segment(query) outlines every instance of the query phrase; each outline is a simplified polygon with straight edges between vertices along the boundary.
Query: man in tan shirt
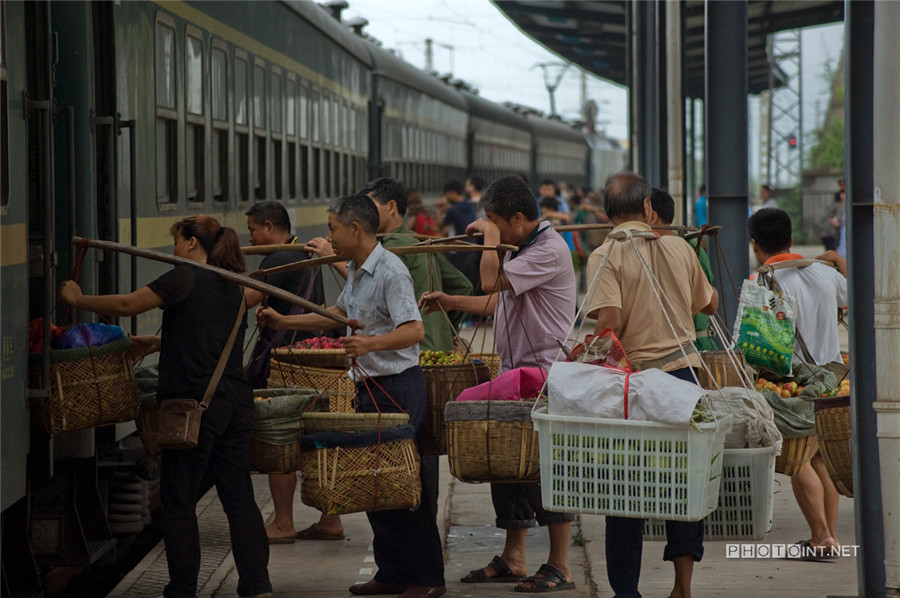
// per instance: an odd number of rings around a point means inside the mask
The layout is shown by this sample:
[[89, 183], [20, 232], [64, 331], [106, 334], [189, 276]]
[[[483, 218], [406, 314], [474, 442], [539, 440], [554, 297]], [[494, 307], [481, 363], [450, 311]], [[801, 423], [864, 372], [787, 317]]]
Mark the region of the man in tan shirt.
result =
[[[700, 356], [693, 352], [694, 331], [692, 315], [698, 312], [713, 314], [718, 307], [718, 295], [708, 282], [690, 245], [681, 238], [673, 236], [659, 236], [652, 238], [637, 237], [632, 240], [618, 241], [609, 238], [590, 255], [587, 266], [589, 287], [588, 317], [597, 318], [596, 335], [610, 328], [620, 340], [632, 365], [645, 369], [656, 367], [684, 380], [694, 381], [692, 368], [700, 365]], [[641, 562], [643, 519], [606, 517], [606, 554], [608, 578], [617, 598], [639, 598], [638, 586]], [[615, 228], [611, 234], [624, 230], [635, 232], [650, 232], [652, 187], [637, 175], [626, 173], [609, 177], [603, 190], [606, 212]], [[667, 542], [663, 559], [674, 561], [675, 583], [670, 598], [689, 598], [693, 564], [703, 556], [703, 522], [682, 522], [666, 521]], [[641, 263], [638, 252], [659, 282], [662, 307], [649, 277]], [[607, 252], [610, 258], [598, 273]]]

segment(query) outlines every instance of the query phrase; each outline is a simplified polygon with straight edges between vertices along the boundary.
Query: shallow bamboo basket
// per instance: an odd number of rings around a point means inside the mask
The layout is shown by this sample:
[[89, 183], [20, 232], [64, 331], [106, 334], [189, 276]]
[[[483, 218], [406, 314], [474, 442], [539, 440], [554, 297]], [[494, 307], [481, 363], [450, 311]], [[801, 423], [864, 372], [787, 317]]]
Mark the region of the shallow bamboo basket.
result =
[[448, 453], [444, 417], [445, 405], [455, 400], [460, 393], [469, 388], [491, 380], [487, 364], [470, 362], [471, 363], [427, 366], [423, 366], [427, 397], [424, 423], [425, 429], [422, 450], [422, 455], [440, 455]]
[[[449, 466], [452, 475], [463, 482], [475, 483], [484, 482], [527, 482], [540, 480], [540, 466], [538, 434], [534, 429], [530, 414], [532, 402], [508, 401], [466, 401], [448, 403], [446, 407], [446, 424]], [[471, 409], [483, 409], [484, 416], [467, 416], [462, 412]]]
[[409, 418], [408, 414], [402, 413], [318, 413], [306, 412], [301, 417], [301, 429], [307, 434], [326, 432], [357, 432], [404, 425], [408, 424]]
[[345, 349], [302, 349], [287, 347], [280, 347], [272, 350], [271, 355], [274, 360], [297, 365], [321, 368], [342, 369], [347, 369], [350, 364]]
[[341, 515], [358, 512], [399, 509], [411, 509], [418, 506], [421, 498], [420, 463], [414, 439], [410, 437], [359, 447], [348, 447], [318, 448], [300, 451], [300, 468], [302, 472], [301, 499], [304, 504], [314, 507], [324, 513]]
[[746, 359], [742, 351], [704, 351], [699, 354], [711, 373], [700, 367], [697, 372], [700, 385], [703, 389], [714, 390], [726, 387], [740, 387], [744, 386], [743, 378], [732, 362], [732, 358], [741, 368], [746, 369]]
[[270, 373], [267, 383], [268, 388], [286, 388], [295, 387], [312, 388], [320, 392], [327, 392], [329, 400], [329, 407], [331, 412], [350, 413], [355, 412], [356, 392], [356, 387], [346, 370], [311, 367], [280, 361], [273, 358], [271, 362]]
[[853, 498], [853, 471], [851, 455], [851, 429], [850, 396], [838, 396], [840, 397], [816, 399], [815, 404], [815, 413], [816, 433], [819, 445], [819, 449], [827, 470], [838, 491], [845, 496]]
[[804, 437], [784, 438], [783, 441], [781, 454], [776, 457], [775, 466], [775, 471], [788, 476], [792, 476], [797, 473], [802, 466], [811, 460], [818, 450], [819, 446], [816, 434]]

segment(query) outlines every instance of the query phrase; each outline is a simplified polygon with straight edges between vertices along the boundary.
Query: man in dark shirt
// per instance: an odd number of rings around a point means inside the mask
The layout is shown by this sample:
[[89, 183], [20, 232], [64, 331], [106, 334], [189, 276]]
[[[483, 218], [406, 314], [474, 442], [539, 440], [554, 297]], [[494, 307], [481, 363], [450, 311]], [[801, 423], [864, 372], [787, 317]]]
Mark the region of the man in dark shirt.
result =
[[[464, 200], [463, 185], [458, 179], [451, 179], [444, 185], [443, 197], [450, 205], [443, 219], [443, 234], [449, 236], [463, 235], [469, 225], [477, 219], [476, 210], [473, 204]], [[474, 288], [479, 288], [478, 266], [481, 255], [477, 252], [452, 252], [447, 254], [448, 260], [470, 280]]]
[[[278, 201], [264, 201], [253, 204], [246, 212], [251, 245], [295, 245], [298, 238], [290, 233], [291, 224], [286, 210]], [[292, 543], [298, 535], [294, 528], [292, 508], [297, 476], [291, 474], [269, 474], [269, 482], [272, 495], [275, 514], [273, 521], [265, 528], [270, 543]], [[253, 350], [247, 373], [253, 388], [265, 388], [267, 384], [269, 357], [270, 350], [278, 346], [289, 345], [298, 340], [315, 336], [315, 332], [278, 330], [260, 326], [258, 340]], [[316, 267], [293, 270], [272, 275], [267, 278], [266, 282], [295, 294], [317, 304], [323, 304], [324, 294], [320, 270]], [[260, 269], [271, 268], [308, 259], [312, 256], [304, 250], [282, 250], [268, 255], [261, 262]], [[303, 313], [302, 309], [275, 297], [268, 299], [268, 305], [279, 313], [287, 315]], [[246, 287], [245, 294], [248, 306], [258, 305], [265, 297], [264, 293]]]

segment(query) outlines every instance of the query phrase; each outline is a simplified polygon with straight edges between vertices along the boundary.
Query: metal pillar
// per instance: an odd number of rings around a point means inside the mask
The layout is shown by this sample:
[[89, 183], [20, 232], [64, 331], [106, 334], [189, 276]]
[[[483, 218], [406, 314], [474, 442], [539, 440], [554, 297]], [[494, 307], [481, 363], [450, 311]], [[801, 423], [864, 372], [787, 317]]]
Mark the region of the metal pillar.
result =
[[634, 3], [636, 39], [637, 44], [634, 77], [637, 87], [632, 89], [637, 113], [637, 172], [655, 187], [665, 186], [666, 174], [663, 150], [666, 146], [666, 132], [663, 126], [665, 119], [665, 105], [663, 96], [666, 87], [660, 83], [664, 80], [665, 63], [660, 61], [660, 52], [665, 46], [665, 31], [660, 29], [662, 5], [656, 0]]
[[667, 159], [668, 167], [667, 185], [669, 193], [674, 199], [676, 224], [683, 223], [682, 215], [684, 211], [684, 174], [683, 169], [684, 133], [683, 117], [684, 103], [682, 92], [682, 48], [681, 3], [677, 0], [666, 0], [666, 35], [668, 48], [666, 70], [666, 106], [668, 129]]
[[706, 101], [705, 152], [708, 181], [707, 189], [709, 223], [724, 226], [719, 238], [724, 255], [720, 256], [713, 251], [710, 256], [720, 294], [719, 313], [730, 327], [737, 310], [737, 291], [725, 273], [727, 268], [737, 286], [746, 277], [749, 269], [747, 230], [748, 210], [748, 178], [747, 43], [748, 37], [747, 14], [747, 0], [720, 2], [707, 0], [705, 9], [706, 27]]
[[[868, 142], [869, 154], [862, 150], [863, 159], [858, 164], [853, 153], [858, 149], [854, 138], [851, 153], [853, 174], [871, 164], [872, 181], [863, 188], [851, 177], [851, 191], [863, 191], [860, 196], [851, 195], [851, 259], [854, 266], [866, 259], [871, 270], [860, 264], [862, 273], [871, 272], [872, 278], [866, 281], [853, 280], [854, 306], [866, 301], [856, 294], [858, 285], [864, 281], [875, 292], [866, 304], [873, 308], [875, 364], [863, 364], [865, 350], [874, 346], [854, 343], [855, 353], [860, 356], [852, 363], [861, 370], [852, 371], [853, 395], [857, 397], [856, 414], [860, 428], [857, 437], [860, 472], [854, 479], [855, 487], [865, 485], [869, 494], [860, 506], [862, 523], [868, 526], [861, 531], [873, 554], [863, 559], [865, 596], [900, 596], [900, 425], [900, 373], [896, 366], [900, 357], [900, 286], [896, 275], [900, 249], [900, 171], [897, 166], [900, 155], [900, 120], [896, 108], [900, 95], [900, 77], [896, 68], [900, 61], [900, 44], [896, 36], [896, 24], [900, 18], [900, 4], [889, 2], [846, 2], [851, 19], [851, 41], [858, 35], [862, 56], [855, 56], [856, 45], [851, 45], [851, 68], [848, 73], [848, 95], [862, 93], [869, 106], [854, 106], [850, 116], [861, 120], [853, 123], [852, 133], [864, 128], [862, 140]], [[867, 405], [876, 394], [871, 392], [872, 379], [876, 381], [877, 400], [872, 406], [876, 420]], [[882, 524], [879, 530], [873, 511], [877, 510], [879, 497], [882, 508]], [[856, 113], [868, 107], [871, 120]], [[865, 132], [872, 133], [875, 122], [879, 133], [867, 139]], [[877, 560], [883, 557], [883, 568], [879, 570]], [[877, 431], [878, 446], [871, 446]], [[859, 81], [852, 73], [861, 72]], [[881, 535], [881, 544], [875, 541]]]

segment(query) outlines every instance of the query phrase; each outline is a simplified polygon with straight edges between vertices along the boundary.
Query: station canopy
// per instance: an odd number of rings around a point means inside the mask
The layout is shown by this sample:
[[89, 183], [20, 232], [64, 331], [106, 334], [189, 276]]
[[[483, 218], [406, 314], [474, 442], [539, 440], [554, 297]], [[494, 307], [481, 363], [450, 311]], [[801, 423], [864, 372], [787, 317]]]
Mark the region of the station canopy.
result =
[[[494, 4], [525, 33], [556, 54], [598, 76], [621, 85], [626, 85], [626, 10], [631, 10], [631, 2], [624, 0], [493, 0]], [[770, 58], [767, 48], [767, 35], [774, 32], [843, 21], [844, 3], [840, 1], [802, 0], [749, 0], [748, 5], [748, 89], [751, 94], [757, 94], [770, 87], [770, 78], [774, 87], [783, 85], [786, 78]], [[705, 0], [686, 0], [683, 4], [685, 96], [699, 98], [704, 96], [705, 43], [704, 20]], [[660, 1], [659, 7], [668, 6]]]

